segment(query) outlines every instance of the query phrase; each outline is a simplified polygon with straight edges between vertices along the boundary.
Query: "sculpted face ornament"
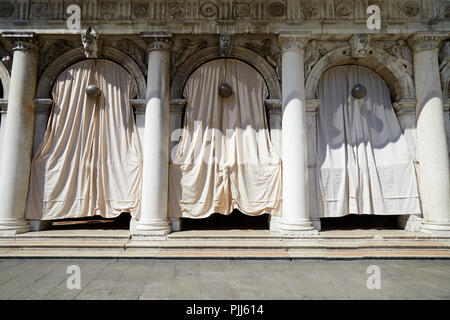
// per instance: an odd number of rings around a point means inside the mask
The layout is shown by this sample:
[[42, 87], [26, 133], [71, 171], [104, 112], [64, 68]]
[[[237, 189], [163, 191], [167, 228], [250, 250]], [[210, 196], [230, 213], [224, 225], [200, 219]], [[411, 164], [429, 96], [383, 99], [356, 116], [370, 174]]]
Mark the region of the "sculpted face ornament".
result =
[[222, 83], [219, 88], [219, 95], [224, 98], [230, 97], [232, 93], [232, 89], [230, 85], [226, 83]]

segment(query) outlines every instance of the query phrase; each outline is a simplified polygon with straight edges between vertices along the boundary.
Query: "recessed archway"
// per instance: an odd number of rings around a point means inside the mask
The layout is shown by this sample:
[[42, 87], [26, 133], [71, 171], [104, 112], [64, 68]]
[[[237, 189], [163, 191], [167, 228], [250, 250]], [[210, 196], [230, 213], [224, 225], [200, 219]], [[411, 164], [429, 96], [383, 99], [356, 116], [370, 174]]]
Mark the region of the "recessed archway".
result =
[[315, 99], [315, 91], [318, 83], [323, 73], [332, 68], [340, 65], [357, 64], [366, 67], [374, 71], [384, 79], [390, 90], [392, 100], [397, 101], [401, 99], [410, 99], [415, 98], [415, 93], [414, 82], [412, 78], [406, 71], [404, 66], [394, 57], [385, 51], [374, 47], [369, 47], [367, 56], [362, 58], [355, 58], [351, 56], [351, 50], [350, 46], [344, 46], [328, 53], [318, 61], [312, 69], [306, 80], [305, 89], [307, 99]]
[[199, 67], [205, 63], [212, 60], [222, 58], [227, 58], [240, 60], [248, 64], [258, 71], [263, 77], [269, 90], [269, 99], [281, 99], [281, 86], [277, 75], [275, 71], [266, 60], [255, 53], [255, 52], [245, 48], [236, 46], [232, 48], [230, 55], [224, 57], [219, 54], [220, 51], [218, 46], [213, 46], [198, 51], [186, 60], [184, 64], [179, 67], [174, 76], [172, 81], [171, 96], [172, 99], [183, 99], [183, 89], [186, 82], [190, 75]]
[[[72, 65], [82, 60], [86, 59], [83, 48], [79, 47], [71, 50], [63, 54], [54, 61], [43, 73], [39, 80], [37, 88], [37, 98], [51, 98], [51, 91], [54, 83], [59, 74]], [[145, 99], [146, 95], [146, 79], [139, 66], [135, 63], [133, 59], [119, 50], [108, 46], [103, 46], [101, 52], [101, 58], [110, 60], [124, 67], [132, 76], [136, 82], [137, 88], [138, 89], [137, 98]]]

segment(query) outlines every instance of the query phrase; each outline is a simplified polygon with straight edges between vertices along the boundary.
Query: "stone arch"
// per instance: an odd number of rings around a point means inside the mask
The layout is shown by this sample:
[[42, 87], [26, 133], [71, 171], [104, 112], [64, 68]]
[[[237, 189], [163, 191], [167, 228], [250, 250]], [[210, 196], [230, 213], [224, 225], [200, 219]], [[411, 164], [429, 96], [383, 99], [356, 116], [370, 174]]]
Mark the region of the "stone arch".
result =
[[8, 97], [10, 82], [10, 74], [8, 70], [2, 62], [0, 62], [0, 82], [2, 86], [2, 88], [3, 96], [1, 98], [7, 99]]
[[369, 47], [369, 52], [367, 56], [363, 58], [353, 58], [351, 55], [351, 50], [350, 46], [344, 46], [330, 52], [323, 57], [315, 64], [307, 78], [305, 86], [306, 98], [311, 99], [315, 99], [315, 92], [319, 79], [324, 72], [334, 67], [347, 64], [355, 64], [358, 60], [358, 65], [366, 67], [372, 70], [382, 77], [390, 89], [391, 95], [391, 100], [396, 101], [402, 99], [408, 99], [415, 98], [415, 93], [414, 82], [411, 76], [405, 70], [404, 66], [394, 57], [385, 51], [374, 47]]
[[[79, 47], [71, 50], [58, 57], [43, 73], [39, 80], [36, 97], [41, 98], [51, 98], [51, 91], [54, 83], [59, 74], [72, 65], [82, 60], [86, 59], [83, 48]], [[102, 49], [100, 58], [108, 59], [124, 67], [135, 79], [137, 86], [137, 97], [142, 99], [146, 97], [146, 79], [140, 68], [138, 66], [133, 59], [119, 50], [105, 45]]]
[[198, 67], [211, 60], [223, 58], [235, 59], [240, 60], [250, 65], [262, 75], [266, 83], [269, 93], [269, 99], [281, 99], [281, 89], [278, 77], [275, 71], [267, 61], [253, 51], [242, 47], [233, 47], [230, 54], [222, 57], [219, 53], [220, 51], [218, 46], [213, 46], [198, 51], [186, 60], [179, 68], [176, 72], [172, 80], [171, 97], [173, 99], [182, 99], [184, 86], [189, 77]]

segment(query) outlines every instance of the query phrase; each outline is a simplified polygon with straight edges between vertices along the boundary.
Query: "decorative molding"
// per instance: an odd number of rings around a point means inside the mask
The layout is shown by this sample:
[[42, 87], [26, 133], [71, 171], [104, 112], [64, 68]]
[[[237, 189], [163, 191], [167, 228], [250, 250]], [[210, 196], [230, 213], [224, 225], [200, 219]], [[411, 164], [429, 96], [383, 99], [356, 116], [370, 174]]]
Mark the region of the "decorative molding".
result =
[[431, 31], [429, 32], [419, 32], [413, 35], [408, 39], [408, 43], [412, 48], [414, 53], [419, 52], [425, 50], [438, 50], [441, 41], [447, 37], [448, 37], [448, 33], [436, 32]]
[[397, 116], [397, 117], [408, 114], [415, 114], [416, 112], [417, 99], [401, 99], [391, 104], [394, 109]]
[[415, 1], [408, 1], [404, 3], [403, 7], [403, 11], [406, 16], [410, 18], [412, 18], [417, 17], [420, 11], [420, 7], [418, 3]]

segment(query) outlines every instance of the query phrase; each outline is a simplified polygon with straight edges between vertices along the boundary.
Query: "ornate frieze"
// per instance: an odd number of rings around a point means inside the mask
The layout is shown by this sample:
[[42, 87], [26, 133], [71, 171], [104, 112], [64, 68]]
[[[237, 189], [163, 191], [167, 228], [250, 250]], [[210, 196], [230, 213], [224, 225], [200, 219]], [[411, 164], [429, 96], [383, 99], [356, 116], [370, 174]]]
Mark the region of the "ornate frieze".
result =
[[405, 23], [412, 18], [424, 22], [431, 19], [444, 19], [450, 17], [450, 4], [448, 0], [421, 1], [417, 0], [114, 0], [74, 0], [70, 2], [59, 0], [33, 0], [29, 1], [21, 0], [0, 0], [0, 18], [6, 19], [10, 18], [34, 20], [63, 20], [67, 17], [66, 8], [69, 3], [78, 3], [82, 9], [82, 19], [87, 20], [91, 23], [95, 21], [113, 21], [117, 20], [136, 21], [146, 21], [152, 25], [157, 24], [164, 25], [169, 21], [177, 23], [183, 23], [206, 20], [257, 21], [273, 21], [277, 23], [284, 21], [288, 24], [301, 24], [306, 20], [315, 20], [333, 23], [332, 21], [353, 20], [358, 23], [367, 18], [366, 7], [372, 3], [380, 6], [383, 20]]
[[408, 43], [415, 52], [426, 50], [438, 50], [441, 41], [448, 36], [448, 34], [439, 32], [420, 32], [413, 35], [408, 39]]

